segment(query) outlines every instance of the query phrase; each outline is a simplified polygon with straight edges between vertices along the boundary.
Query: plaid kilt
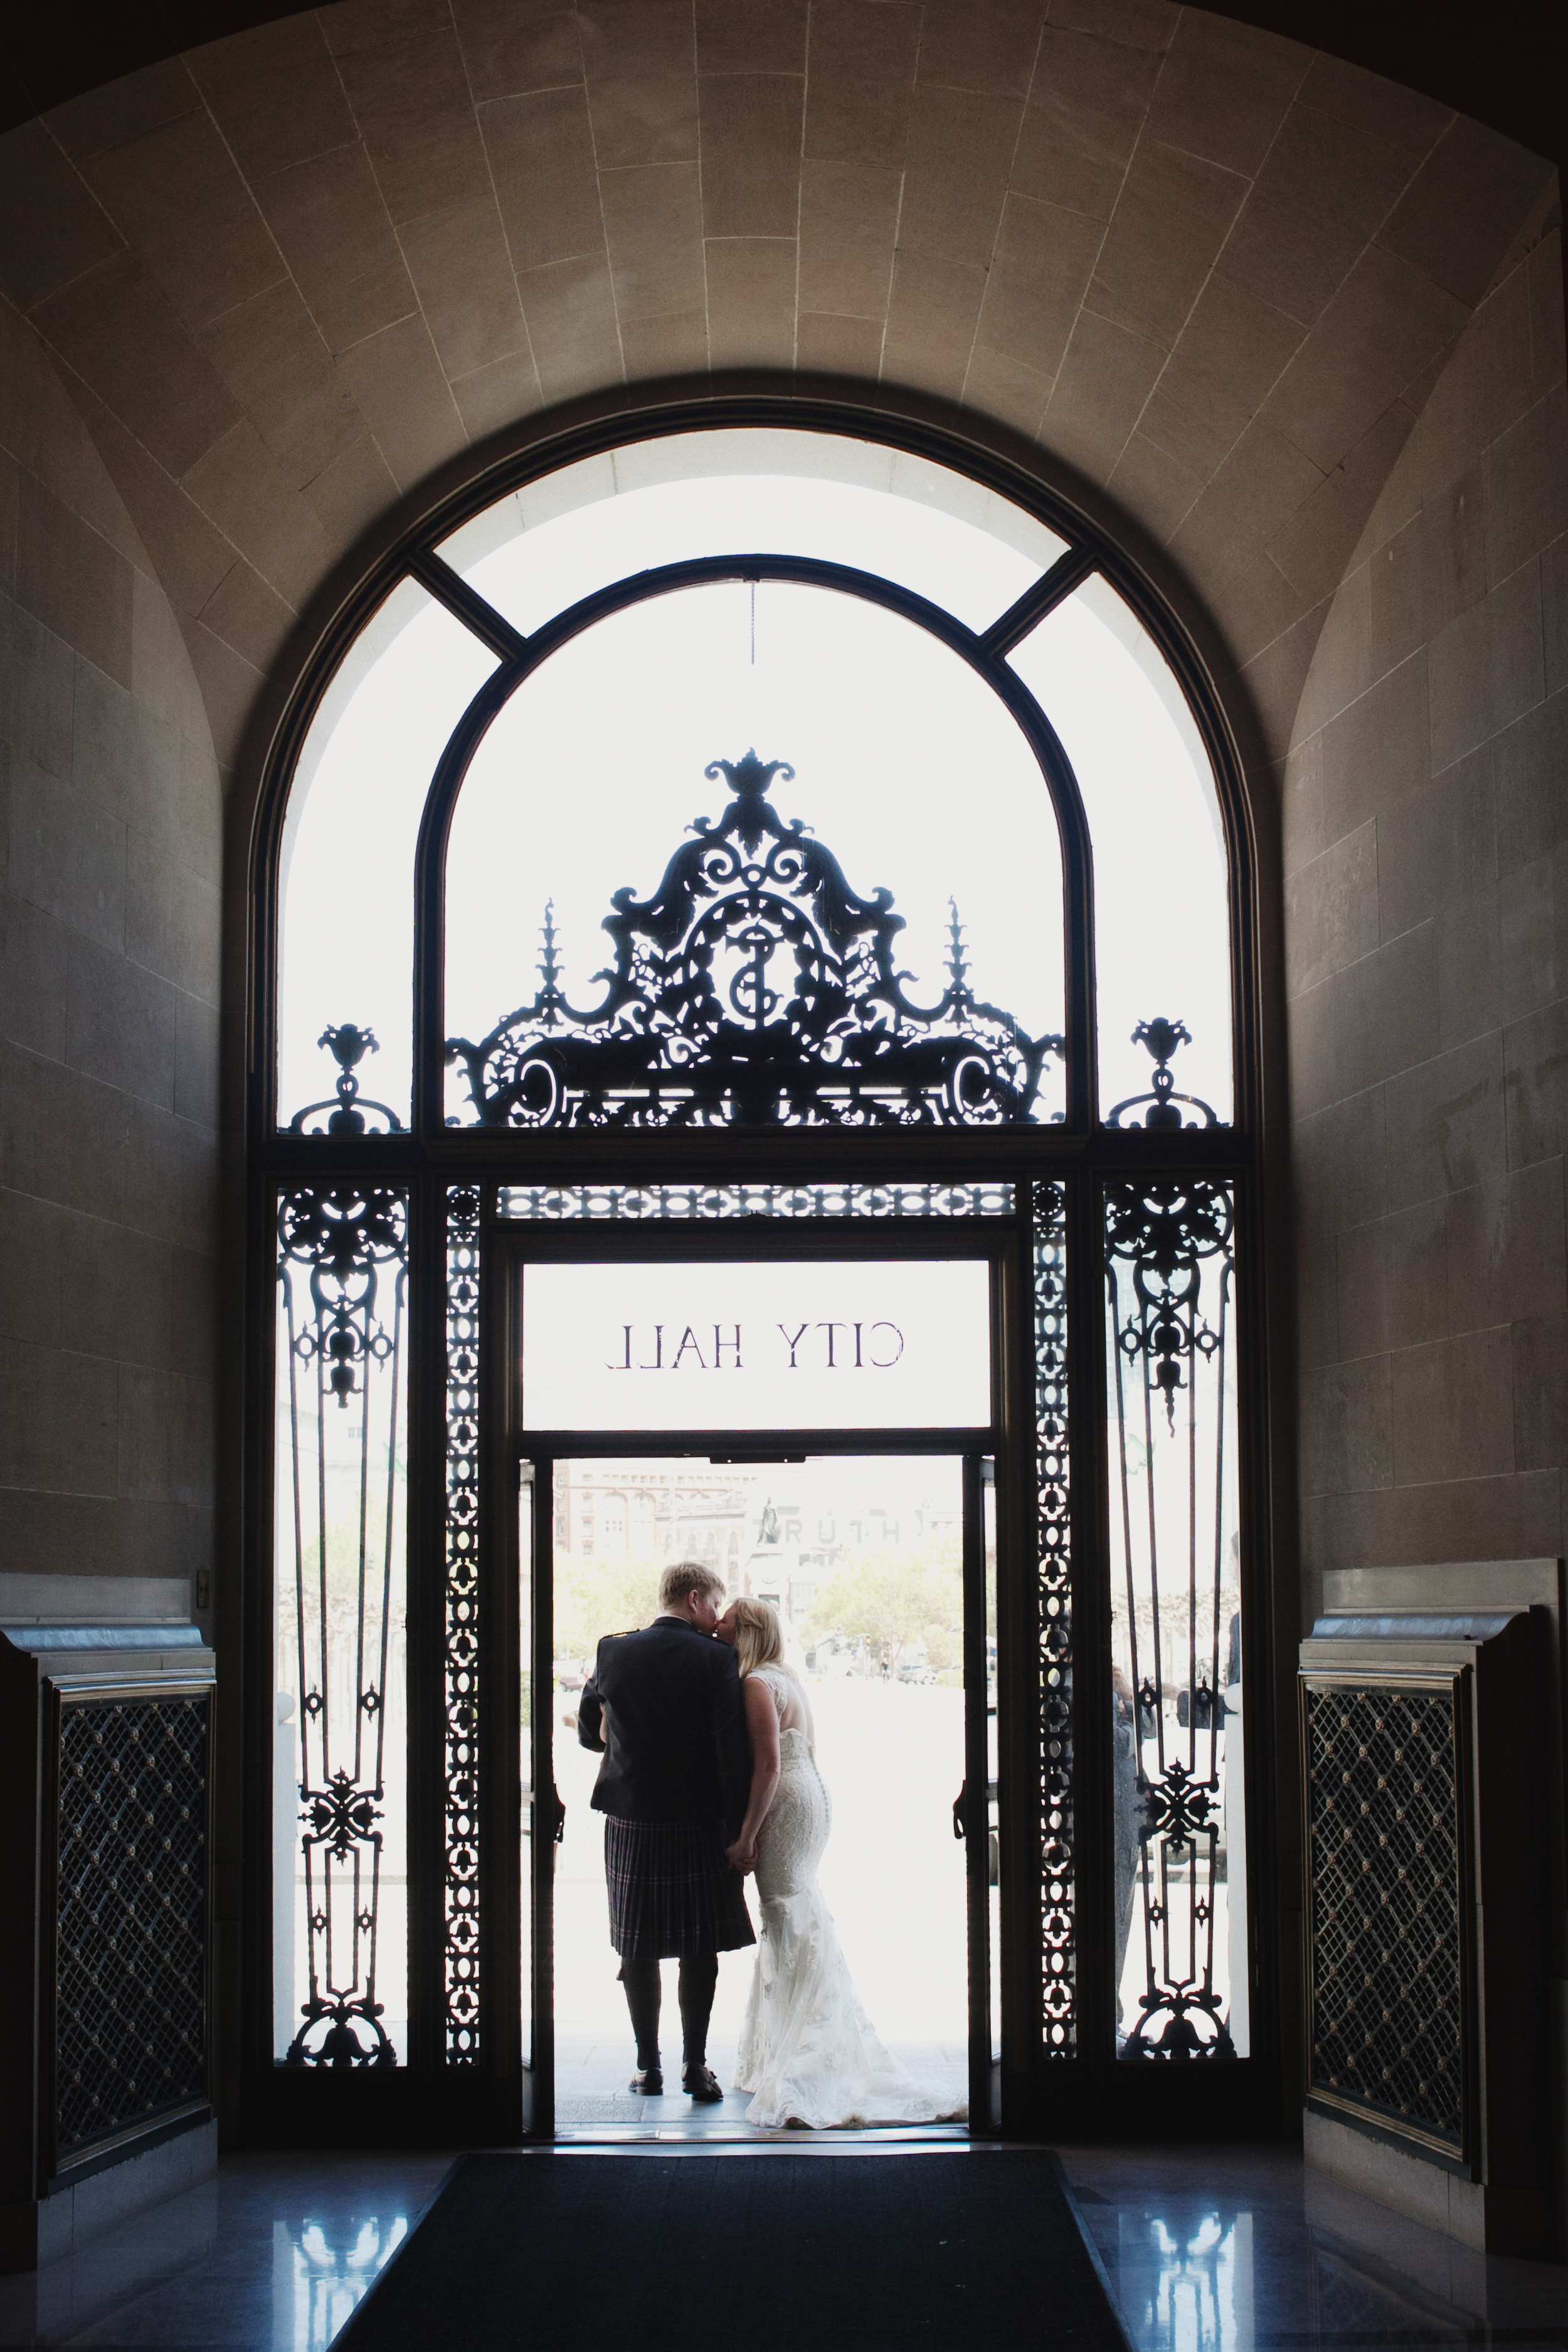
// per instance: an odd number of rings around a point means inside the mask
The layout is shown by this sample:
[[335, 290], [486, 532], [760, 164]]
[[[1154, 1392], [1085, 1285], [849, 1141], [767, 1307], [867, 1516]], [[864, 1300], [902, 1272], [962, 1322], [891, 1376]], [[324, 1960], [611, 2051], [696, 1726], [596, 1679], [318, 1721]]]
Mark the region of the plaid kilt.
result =
[[742, 1875], [725, 1863], [723, 1829], [719, 1822], [685, 1820], [636, 1821], [605, 1815], [605, 1856], [612, 1946], [623, 1958], [688, 1957], [746, 1947], [756, 1941], [744, 1898]]

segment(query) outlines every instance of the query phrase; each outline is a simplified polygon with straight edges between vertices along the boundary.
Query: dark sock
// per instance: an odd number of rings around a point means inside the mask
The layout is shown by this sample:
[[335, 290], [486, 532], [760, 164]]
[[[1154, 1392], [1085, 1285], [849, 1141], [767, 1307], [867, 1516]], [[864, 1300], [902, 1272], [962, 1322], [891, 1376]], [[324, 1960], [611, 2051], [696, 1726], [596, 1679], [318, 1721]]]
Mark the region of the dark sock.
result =
[[660, 1963], [657, 1958], [625, 1958], [620, 1971], [636, 2038], [637, 2069], [643, 2071], [659, 2066], [659, 2022], [661, 2001]]
[[679, 1964], [679, 2000], [683, 2032], [684, 2066], [692, 2067], [705, 2064], [708, 2027], [716, 1990], [719, 1964], [717, 1953], [683, 1958]]

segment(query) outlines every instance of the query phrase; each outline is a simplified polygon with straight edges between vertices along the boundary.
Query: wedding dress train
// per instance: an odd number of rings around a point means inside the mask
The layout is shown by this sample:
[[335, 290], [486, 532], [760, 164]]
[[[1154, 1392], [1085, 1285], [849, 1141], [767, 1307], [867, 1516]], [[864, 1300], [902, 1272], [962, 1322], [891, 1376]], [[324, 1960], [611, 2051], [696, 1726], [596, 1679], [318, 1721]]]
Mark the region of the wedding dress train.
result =
[[[963, 2116], [964, 2106], [919, 2083], [879, 2039], [858, 2000], [816, 1871], [831, 1827], [831, 1804], [805, 1728], [780, 1729], [781, 1780], [759, 1837], [756, 1880], [762, 1915], [758, 1952], [739, 2046], [735, 2087], [753, 2094], [746, 2114], [752, 2124], [777, 2127], [793, 2123], [813, 2127], [929, 2121]], [[759, 1668], [782, 1718], [796, 1696], [791, 1678], [775, 1668]]]

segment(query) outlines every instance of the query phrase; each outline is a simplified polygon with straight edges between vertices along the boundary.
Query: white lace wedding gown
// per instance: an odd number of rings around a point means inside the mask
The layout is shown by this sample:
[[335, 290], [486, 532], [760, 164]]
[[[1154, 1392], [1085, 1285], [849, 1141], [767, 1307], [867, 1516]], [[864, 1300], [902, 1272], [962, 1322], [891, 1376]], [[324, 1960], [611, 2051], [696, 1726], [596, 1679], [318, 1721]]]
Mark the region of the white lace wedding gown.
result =
[[747, 2120], [763, 2126], [803, 2125], [813, 2127], [936, 2120], [963, 2114], [963, 2107], [916, 2081], [879, 2041], [861, 2007], [815, 1872], [831, 1827], [831, 1801], [816, 1763], [808, 1708], [795, 1679], [774, 1666], [756, 1670], [772, 1696], [780, 1717], [781, 1779], [759, 1838], [756, 1881], [762, 1913], [760, 1941], [739, 2047], [735, 2087], [752, 2094]]

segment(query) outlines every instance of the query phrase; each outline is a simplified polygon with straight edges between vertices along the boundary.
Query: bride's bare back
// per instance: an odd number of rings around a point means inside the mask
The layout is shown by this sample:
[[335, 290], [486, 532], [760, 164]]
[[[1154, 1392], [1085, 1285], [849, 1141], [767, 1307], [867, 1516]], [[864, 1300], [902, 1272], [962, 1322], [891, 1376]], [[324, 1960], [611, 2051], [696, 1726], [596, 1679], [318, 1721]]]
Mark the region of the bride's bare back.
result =
[[764, 1682], [773, 1698], [781, 1735], [791, 1730], [802, 1730], [809, 1746], [815, 1748], [815, 1728], [811, 1707], [804, 1688], [792, 1672], [782, 1664], [775, 1664], [755, 1669], [755, 1678]]

